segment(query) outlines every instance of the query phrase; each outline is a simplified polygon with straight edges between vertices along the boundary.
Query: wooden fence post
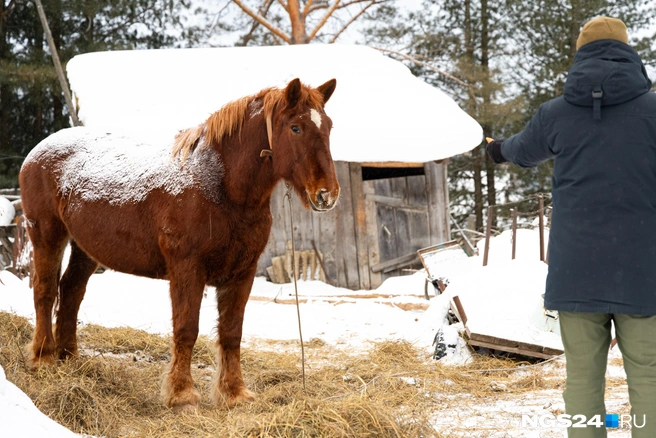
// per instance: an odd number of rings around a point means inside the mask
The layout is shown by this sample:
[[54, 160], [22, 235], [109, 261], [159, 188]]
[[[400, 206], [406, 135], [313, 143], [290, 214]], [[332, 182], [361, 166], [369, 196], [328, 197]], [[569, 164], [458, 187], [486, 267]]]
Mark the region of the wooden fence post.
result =
[[[549, 257], [549, 253], [550, 245], [549, 246], [550, 238], [547, 242], [547, 247], [545, 257], [544, 263], [548, 264]], [[549, 229], [549, 230], [551, 234], [551, 215], [553, 214], [553, 210], [551, 208], [551, 213], [548, 215], [547, 220], [547, 226]]]
[[490, 241], [492, 224], [493, 214], [493, 210], [494, 206], [489, 206], [487, 214], [487, 221], [485, 237], [485, 246], [483, 262], [483, 266], [487, 266], [488, 260]]
[[543, 206], [544, 204], [543, 199], [543, 195], [539, 195], [538, 200], [539, 208], [538, 206], [539, 214], [539, 227], [540, 249], [540, 261], [544, 261], [544, 253], [545, 255], [544, 246], [544, 215]]
[[517, 221], [518, 213], [516, 209], [511, 209], [512, 219], [512, 260], [514, 260], [516, 256], [516, 248], [517, 228]]

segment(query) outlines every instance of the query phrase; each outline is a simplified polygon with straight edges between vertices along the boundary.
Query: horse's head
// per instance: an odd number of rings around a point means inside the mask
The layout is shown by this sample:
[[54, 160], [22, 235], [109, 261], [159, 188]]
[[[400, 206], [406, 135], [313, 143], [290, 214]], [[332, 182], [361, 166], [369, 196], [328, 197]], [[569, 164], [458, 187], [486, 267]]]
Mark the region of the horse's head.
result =
[[298, 79], [294, 79], [287, 86], [283, 93], [283, 97], [272, 112], [270, 120], [270, 141], [273, 152], [273, 164], [275, 173], [292, 185], [306, 207], [318, 211], [327, 211], [334, 207], [339, 196], [340, 188], [330, 150], [329, 138], [332, 127], [332, 121], [325, 113], [324, 106], [337, 86], [335, 78], [315, 89], [304, 85]]

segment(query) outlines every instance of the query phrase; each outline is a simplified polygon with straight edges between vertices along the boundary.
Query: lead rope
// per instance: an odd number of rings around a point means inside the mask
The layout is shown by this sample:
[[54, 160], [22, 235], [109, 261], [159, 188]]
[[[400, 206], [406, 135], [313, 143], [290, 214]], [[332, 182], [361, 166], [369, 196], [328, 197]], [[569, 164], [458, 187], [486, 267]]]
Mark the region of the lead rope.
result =
[[293, 219], [292, 200], [292, 187], [286, 182], [287, 191], [284, 197], [288, 200], [290, 215], [291, 238], [292, 246], [292, 275], [294, 280], [295, 296], [298, 322], [299, 334], [301, 346], [302, 360], [302, 375], [303, 391], [306, 392], [305, 362], [304, 345], [302, 333], [300, 310], [296, 274], [297, 271], [295, 254], [294, 231]]

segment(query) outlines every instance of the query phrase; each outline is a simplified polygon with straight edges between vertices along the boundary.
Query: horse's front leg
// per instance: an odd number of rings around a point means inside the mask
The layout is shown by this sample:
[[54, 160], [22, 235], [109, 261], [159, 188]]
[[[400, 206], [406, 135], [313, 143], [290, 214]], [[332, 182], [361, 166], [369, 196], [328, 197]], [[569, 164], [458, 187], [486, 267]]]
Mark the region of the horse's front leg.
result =
[[181, 411], [193, 411], [201, 398], [194, 386], [190, 370], [193, 347], [197, 339], [199, 327], [199, 316], [205, 281], [205, 272], [200, 263], [196, 263], [186, 260], [169, 267], [170, 291], [172, 307], [173, 337], [172, 358], [169, 370], [165, 374], [162, 386], [162, 395], [167, 406]]
[[217, 348], [217, 369], [212, 389], [212, 399], [215, 404], [231, 406], [241, 402], [249, 402], [254, 400], [254, 394], [245, 387], [240, 366], [240, 346], [242, 335], [242, 327], [245, 307], [249, 297], [255, 274], [255, 268], [250, 273], [238, 281], [217, 289], [217, 295], [219, 318]]

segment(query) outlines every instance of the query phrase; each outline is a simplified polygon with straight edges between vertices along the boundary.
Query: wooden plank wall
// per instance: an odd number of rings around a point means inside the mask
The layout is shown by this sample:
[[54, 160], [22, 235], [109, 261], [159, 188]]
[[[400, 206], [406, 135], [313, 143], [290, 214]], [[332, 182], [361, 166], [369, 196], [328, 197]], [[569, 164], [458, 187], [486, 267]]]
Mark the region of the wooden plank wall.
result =
[[[294, 225], [294, 239], [297, 250], [312, 250], [312, 239], [322, 254], [327, 273], [332, 284], [353, 289], [361, 289], [358, 267], [354, 224], [353, 203], [350, 186], [350, 175], [349, 162], [335, 162], [338, 179], [342, 188], [339, 203], [333, 210], [323, 213], [317, 213], [306, 209], [294, 192], [292, 201]], [[271, 200], [271, 209], [273, 217], [273, 224], [267, 246], [258, 263], [258, 275], [264, 275], [266, 268], [271, 265], [272, 258], [284, 254], [287, 242], [291, 240], [291, 232], [289, 220], [289, 206], [284, 197], [286, 190], [285, 184], [281, 181], [274, 190]]]
[[[362, 181], [362, 166], [358, 163], [335, 162], [338, 179], [342, 189], [338, 205], [331, 212], [317, 213], [306, 210], [294, 193], [293, 198], [294, 236], [297, 250], [312, 249], [312, 239], [323, 256], [328, 275], [333, 285], [355, 289], [372, 289], [378, 287], [388, 275], [371, 272], [371, 266], [398, 256], [402, 256], [419, 248], [449, 240], [448, 197], [446, 174], [446, 162], [431, 162], [424, 165], [425, 175]], [[263, 276], [273, 257], [284, 254], [287, 243], [291, 239], [288, 205], [284, 200], [285, 186], [282, 182], [274, 190], [271, 201], [273, 224], [268, 244], [258, 263], [258, 274]]]

